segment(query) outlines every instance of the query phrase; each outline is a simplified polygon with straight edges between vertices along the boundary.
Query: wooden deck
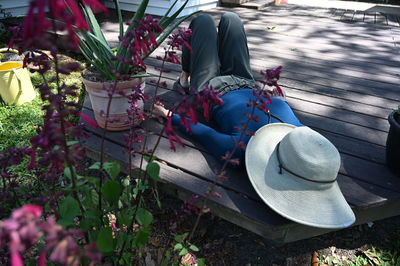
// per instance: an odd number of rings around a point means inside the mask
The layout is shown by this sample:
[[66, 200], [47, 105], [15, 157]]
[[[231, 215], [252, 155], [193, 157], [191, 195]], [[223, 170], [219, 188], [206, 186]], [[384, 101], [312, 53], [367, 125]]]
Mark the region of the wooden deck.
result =
[[[237, 12], [243, 20], [248, 37], [252, 68], [256, 76], [261, 69], [283, 65], [281, 82], [287, 93], [287, 99], [302, 123], [316, 130], [333, 142], [340, 152], [342, 160], [338, 181], [344, 195], [356, 214], [358, 224], [394, 216], [400, 215], [400, 178], [393, 175], [385, 165], [385, 144], [389, 126], [387, 116], [400, 102], [399, 70], [400, 62], [399, 48], [400, 30], [398, 23], [386, 25], [368, 22], [365, 18], [348, 22], [331, 14], [333, 10], [302, 7], [288, 5], [271, 7], [261, 11], [237, 8], [218, 8], [208, 12], [217, 18], [226, 10]], [[257, 195], [248, 180], [245, 170], [236, 171], [228, 170], [229, 182], [218, 182], [217, 190], [223, 197], [219, 199], [212, 198], [209, 206], [216, 215], [276, 242], [290, 242], [325, 233], [330, 231], [297, 224], [280, 216], [267, 207]], [[163, 137], [156, 155], [161, 163], [161, 178], [164, 188], [185, 200], [193, 193], [203, 195], [215, 177], [215, 173], [221, 166], [201, 145], [186, 136], [185, 141], [187, 146], [174, 152], [170, 150], [167, 139]], [[127, 159], [123, 151], [123, 132], [116, 133], [106, 132], [106, 151], [109, 157], [126, 164]], [[97, 158], [102, 130], [88, 127], [88, 133], [92, 136], [85, 141], [92, 158]], [[155, 119], [143, 122], [144, 129], [155, 133], [148, 140], [148, 147], [152, 148], [162, 127]], [[172, 71], [164, 74], [164, 79], [170, 87], [180, 71], [179, 65], [166, 65]], [[177, 93], [168, 89], [161, 89], [160, 96], [171, 103], [178, 97]], [[155, 73], [160, 62], [150, 57], [148, 72]], [[89, 101], [85, 102], [84, 113], [93, 116]], [[153, 91], [155, 87], [148, 82], [146, 90]]]

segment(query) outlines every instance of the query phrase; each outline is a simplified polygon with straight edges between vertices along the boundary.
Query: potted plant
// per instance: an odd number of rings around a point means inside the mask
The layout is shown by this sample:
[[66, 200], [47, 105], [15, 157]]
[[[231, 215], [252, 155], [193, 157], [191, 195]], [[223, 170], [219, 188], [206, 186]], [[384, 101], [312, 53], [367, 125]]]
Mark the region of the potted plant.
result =
[[388, 166], [392, 171], [394, 173], [400, 177], [400, 104], [398, 109], [393, 111], [388, 118], [390, 126], [386, 146], [386, 161]]
[[[179, 24], [191, 15], [186, 16], [181, 18], [174, 23], [172, 23], [187, 4], [188, 0], [173, 14], [172, 11], [178, 0], [171, 6], [163, 18], [158, 21], [149, 16], [143, 16], [149, 1], [150, 0], [143, 0], [139, 6], [135, 14], [130, 20], [128, 24], [128, 28], [124, 31], [122, 16], [118, 0], [114, 1], [119, 21], [119, 45], [115, 48], [111, 48], [107, 42], [97, 20], [94, 15], [92, 10], [87, 6], [83, 7], [85, 17], [90, 29], [87, 31], [82, 30], [78, 32], [79, 46], [83, 54], [89, 62], [92, 68], [84, 72], [83, 77], [83, 81], [90, 98], [95, 116], [96, 121], [100, 127], [115, 131], [124, 130], [129, 129], [130, 125], [127, 112], [130, 103], [128, 99], [134, 87], [144, 90], [144, 82], [142, 78], [147, 76], [145, 72], [145, 66], [142, 60], [150, 55], [169, 35]], [[143, 102], [139, 99], [137, 103], [139, 106], [143, 106]], [[112, 94], [112, 101], [109, 100]]]

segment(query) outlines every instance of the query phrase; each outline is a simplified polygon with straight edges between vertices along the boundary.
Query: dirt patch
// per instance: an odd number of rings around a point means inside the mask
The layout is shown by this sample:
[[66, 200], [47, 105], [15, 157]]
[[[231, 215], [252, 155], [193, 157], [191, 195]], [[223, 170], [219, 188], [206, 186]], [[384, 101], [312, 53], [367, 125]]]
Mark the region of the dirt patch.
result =
[[[196, 255], [200, 258], [205, 258], [207, 265], [310, 265], [313, 258], [318, 260], [319, 265], [347, 265], [346, 261], [354, 261], [357, 256], [362, 255], [373, 247], [384, 250], [390, 249], [392, 242], [399, 242], [400, 230], [400, 216], [357, 226], [304, 240], [291, 243], [281, 246], [275, 246], [269, 241], [255, 234], [210, 214], [206, 214], [202, 218], [197, 232], [192, 242], [201, 249]], [[155, 254], [154, 249], [166, 246], [172, 248], [172, 242], [167, 239], [173, 239], [173, 235], [190, 231], [194, 222], [195, 215], [188, 213], [183, 202], [161, 192], [161, 201], [164, 209], [153, 208], [153, 213], [155, 217], [152, 240], [148, 246], [154, 250], [150, 254]]]

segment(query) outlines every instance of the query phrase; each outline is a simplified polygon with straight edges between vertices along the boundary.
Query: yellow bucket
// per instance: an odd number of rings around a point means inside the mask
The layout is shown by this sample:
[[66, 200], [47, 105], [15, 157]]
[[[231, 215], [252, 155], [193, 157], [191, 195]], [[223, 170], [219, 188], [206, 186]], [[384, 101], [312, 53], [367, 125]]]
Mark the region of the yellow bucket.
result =
[[22, 67], [24, 63], [17, 61], [10, 61], [8, 62], [0, 63], [0, 95], [4, 102], [8, 104], [21, 104], [32, 101], [36, 97], [35, 93], [30, 77], [29, 73], [27, 69]]

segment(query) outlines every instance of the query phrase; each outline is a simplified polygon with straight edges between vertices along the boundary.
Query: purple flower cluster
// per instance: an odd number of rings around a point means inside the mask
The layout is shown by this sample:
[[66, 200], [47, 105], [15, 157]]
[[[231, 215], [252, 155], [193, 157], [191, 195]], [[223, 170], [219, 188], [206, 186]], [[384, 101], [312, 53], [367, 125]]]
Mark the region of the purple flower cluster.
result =
[[166, 52], [166, 56], [165, 57], [167, 62], [170, 62], [175, 64], [179, 64], [181, 63], [178, 57], [177, 56], [176, 50], [181, 50], [184, 44], [189, 50], [193, 50], [189, 44], [190, 37], [192, 33], [191, 29], [179, 28], [177, 33], [173, 34], [172, 35], [167, 38], [169, 38], [168, 42], [169, 48]]
[[126, 57], [116, 58], [113, 60], [117, 60], [124, 64], [128, 64], [145, 68], [145, 65], [142, 58], [147, 55], [155, 48], [158, 46], [156, 36], [163, 31], [162, 27], [159, 24], [159, 20], [154, 18], [151, 16], [146, 16], [144, 19], [133, 22], [133, 24], [129, 24], [128, 30], [123, 37], [120, 37], [121, 44], [123, 48], [127, 49], [131, 55], [131, 58]]
[[281, 69], [282, 71], [282, 66], [278, 66], [278, 67], [270, 69], [265, 69], [267, 70], [263, 71], [260, 72], [263, 77], [263, 79], [258, 81], [263, 84], [266, 85], [275, 87], [275, 88], [279, 95], [283, 95], [282, 89], [281, 88], [278, 83], [277, 83], [280, 77]]

